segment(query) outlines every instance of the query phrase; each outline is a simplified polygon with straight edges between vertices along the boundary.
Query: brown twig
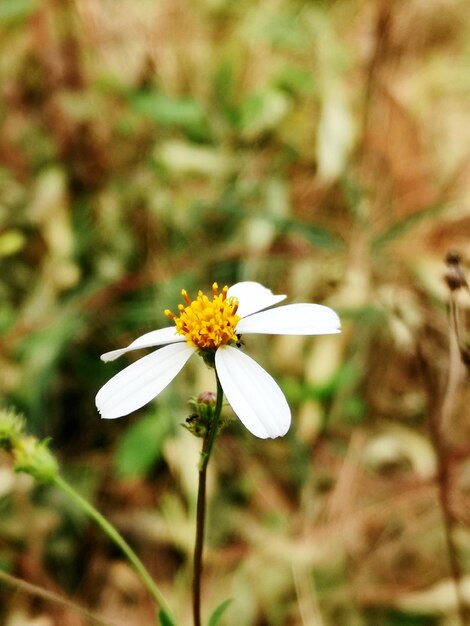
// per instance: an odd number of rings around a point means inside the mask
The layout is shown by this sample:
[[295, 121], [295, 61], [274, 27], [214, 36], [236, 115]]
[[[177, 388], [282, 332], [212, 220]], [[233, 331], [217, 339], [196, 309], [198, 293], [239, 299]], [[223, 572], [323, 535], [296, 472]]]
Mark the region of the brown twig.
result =
[[[439, 502], [442, 516], [451, 577], [454, 583], [457, 603], [457, 608], [461, 626], [468, 626], [468, 611], [461, 587], [463, 574], [458, 555], [458, 548], [454, 536], [455, 519], [452, 511], [450, 498], [451, 486], [451, 475], [449, 469], [447, 445], [442, 430], [442, 411], [436, 391], [438, 388], [426, 359], [418, 347], [418, 357], [429, 402], [429, 409], [428, 424], [431, 440], [436, 454], [437, 464], [437, 482]], [[445, 397], [449, 397], [446, 392]]]
[[[447, 381], [442, 400], [440, 396], [439, 385], [426, 357], [418, 343], [417, 350], [418, 360], [429, 403], [428, 428], [437, 459], [437, 484], [439, 501], [443, 522], [450, 572], [455, 588], [458, 615], [461, 626], [468, 626], [470, 616], [469, 609], [462, 591], [462, 583], [463, 573], [458, 554], [458, 547], [454, 537], [454, 532], [456, 523], [452, 508], [451, 500], [452, 478], [449, 461], [450, 457], [446, 435], [453, 412], [457, 391], [462, 378], [462, 367], [460, 351], [461, 335], [461, 329], [460, 312], [456, 295], [458, 290], [466, 285], [465, 278], [457, 287], [447, 273], [446, 280], [450, 291], [449, 314], [449, 364]], [[446, 261], [449, 263], [449, 254]], [[451, 278], [455, 277], [453, 271]]]

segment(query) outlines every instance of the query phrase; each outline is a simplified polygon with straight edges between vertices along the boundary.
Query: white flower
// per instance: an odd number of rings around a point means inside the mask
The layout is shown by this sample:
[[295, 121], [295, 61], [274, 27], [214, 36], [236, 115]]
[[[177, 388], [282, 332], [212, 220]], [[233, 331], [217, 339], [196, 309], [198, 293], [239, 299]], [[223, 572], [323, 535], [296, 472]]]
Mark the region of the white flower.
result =
[[291, 413], [284, 394], [271, 376], [239, 348], [241, 335], [259, 333], [297, 335], [320, 335], [340, 332], [340, 322], [336, 313], [326, 306], [314, 304], [294, 304], [271, 308], [285, 299], [286, 295], [276, 295], [257, 282], [240, 282], [229, 288], [224, 287], [219, 294], [216, 282], [212, 288], [212, 301], [200, 291], [196, 299], [191, 300], [185, 290], [181, 292], [187, 305], [179, 304], [179, 317], [166, 309], [165, 313], [175, 325], [144, 334], [125, 348], [106, 353], [101, 356], [102, 361], [111, 361], [131, 350], [155, 347], [159, 349], [143, 357], [117, 374], [102, 387], [96, 397], [96, 405], [103, 418], [110, 419], [124, 416], [142, 407], [158, 395], [174, 378], [193, 354], [198, 353], [214, 365], [225, 396], [235, 413], [250, 432], [260, 438], [283, 436], [288, 431], [291, 420]]

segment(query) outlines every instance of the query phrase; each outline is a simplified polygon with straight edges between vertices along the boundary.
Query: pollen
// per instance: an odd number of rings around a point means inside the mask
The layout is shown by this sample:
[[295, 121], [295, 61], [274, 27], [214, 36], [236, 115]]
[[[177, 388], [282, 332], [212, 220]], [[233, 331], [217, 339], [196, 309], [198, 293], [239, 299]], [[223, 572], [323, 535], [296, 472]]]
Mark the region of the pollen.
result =
[[214, 351], [221, 346], [237, 342], [238, 340], [235, 329], [241, 318], [236, 314], [238, 307], [238, 300], [233, 297], [227, 297], [228, 287], [224, 286], [220, 293], [216, 282], [212, 286], [212, 300], [201, 291], [199, 291], [196, 299], [192, 300], [184, 289], [181, 293], [186, 305], [181, 304], [177, 307], [180, 315], [176, 315], [169, 310], [165, 310], [165, 315], [174, 321], [178, 334], [185, 336], [188, 344], [194, 346], [199, 350], [206, 351]]

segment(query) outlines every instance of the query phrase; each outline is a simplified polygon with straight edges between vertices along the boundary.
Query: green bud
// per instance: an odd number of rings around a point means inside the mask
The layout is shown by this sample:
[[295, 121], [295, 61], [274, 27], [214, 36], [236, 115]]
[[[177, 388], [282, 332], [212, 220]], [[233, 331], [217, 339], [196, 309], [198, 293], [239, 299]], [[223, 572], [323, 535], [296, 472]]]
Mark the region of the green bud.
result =
[[0, 409], [0, 448], [10, 452], [12, 449], [23, 434], [24, 430], [25, 422], [24, 418], [18, 414], [14, 410], [4, 409]]
[[58, 475], [58, 465], [56, 460], [48, 448], [48, 440], [38, 441], [35, 437], [29, 436], [25, 436], [18, 440], [13, 450], [14, 458], [14, 469], [18, 472], [23, 472], [31, 475], [38, 481], [42, 483], [48, 483], [53, 481]]
[[193, 402], [196, 411], [198, 415], [211, 418], [213, 414], [216, 404], [217, 397], [215, 393], [208, 391], [200, 393]]
[[201, 420], [197, 414], [193, 414], [188, 417], [183, 425], [190, 433], [199, 438], [204, 438], [207, 433], [207, 423], [205, 420]]
[[216, 395], [212, 392], [204, 392], [195, 398], [191, 399], [190, 403], [194, 411], [186, 420], [185, 427], [196, 437], [204, 438], [207, 433], [210, 424], [213, 417], [216, 403]]

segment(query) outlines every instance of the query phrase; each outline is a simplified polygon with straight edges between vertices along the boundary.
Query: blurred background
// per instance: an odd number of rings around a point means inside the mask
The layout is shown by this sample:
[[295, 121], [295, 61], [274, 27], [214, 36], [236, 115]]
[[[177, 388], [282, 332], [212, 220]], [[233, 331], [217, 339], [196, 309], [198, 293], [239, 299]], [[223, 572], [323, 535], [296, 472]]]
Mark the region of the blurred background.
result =
[[[226, 598], [234, 598], [220, 624], [230, 626], [464, 626], [464, 600], [470, 597], [470, 425], [465, 373], [451, 347], [444, 256], [458, 249], [464, 262], [470, 254], [470, 10], [465, 0], [0, 0], [0, 401], [24, 413], [31, 433], [50, 438], [64, 475], [110, 519], [136, 550], [168, 597], [181, 625], [190, 624], [190, 586], [199, 442], [183, 428], [190, 396], [215, 387], [211, 374], [197, 358], [154, 403], [121, 420], [101, 422], [93, 404], [96, 391], [139, 353], [104, 365], [98, 355], [126, 345], [142, 333], [169, 324], [162, 310], [177, 308], [182, 287], [191, 294], [211, 286], [255, 279], [294, 302], [319, 302], [334, 307], [342, 317], [343, 334], [330, 337], [249, 337], [246, 348], [279, 381], [293, 410], [293, 425], [286, 438], [258, 441], [234, 419], [219, 439], [211, 463], [203, 609], [207, 615]], [[84, 626], [97, 623], [74, 608], [78, 604], [114, 626], [155, 623], [152, 602], [119, 552], [62, 495], [12, 472], [10, 458], [0, 456], [0, 569], [69, 599], [69, 607], [0, 582], [0, 622], [8, 626]], [[464, 315], [470, 295], [454, 292]], [[458, 602], [454, 582], [462, 583]]]

